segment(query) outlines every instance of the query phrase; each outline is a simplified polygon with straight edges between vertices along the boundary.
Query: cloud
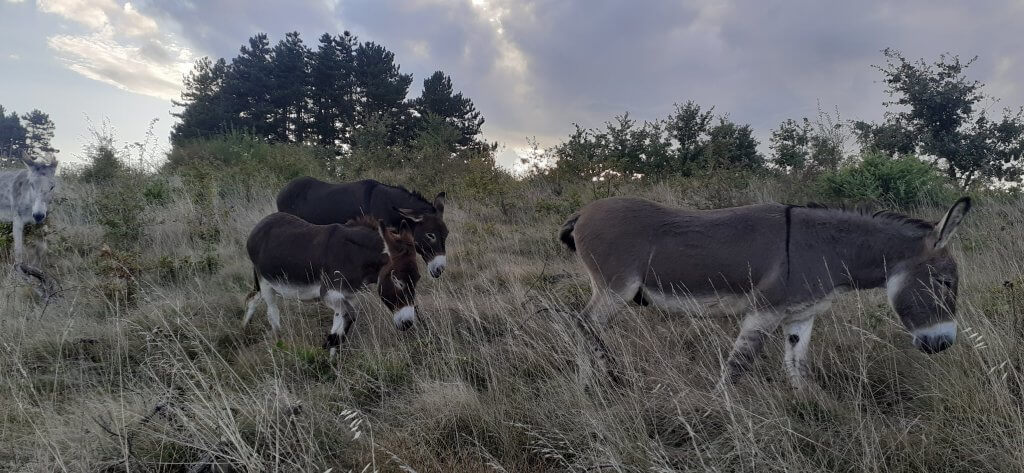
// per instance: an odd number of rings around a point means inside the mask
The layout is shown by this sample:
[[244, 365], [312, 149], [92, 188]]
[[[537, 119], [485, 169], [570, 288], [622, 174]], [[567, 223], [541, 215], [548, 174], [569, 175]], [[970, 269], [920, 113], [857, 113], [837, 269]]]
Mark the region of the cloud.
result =
[[86, 77], [135, 93], [169, 100], [177, 97], [180, 91], [182, 75], [187, 72], [190, 63], [182, 59], [188, 58], [188, 53], [177, 47], [177, 57], [172, 57], [174, 52], [164, 49], [162, 54], [171, 60], [157, 61], [148, 56], [142, 48], [121, 44], [103, 34], [82, 35], [58, 35], [48, 39], [49, 46], [61, 53], [70, 69]]
[[53, 14], [84, 27], [85, 33], [49, 36], [47, 43], [72, 70], [86, 77], [130, 92], [162, 99], [176, 98], [180, 92], [182, 77], [190, 68], [193, 58], [191, 51], [177, 43], [170, 34], [163, 33], [154, 19], [142, 13], [130, 2], [120, 4], [112, 0], [39, 0], [37, 4], [40, 11]]

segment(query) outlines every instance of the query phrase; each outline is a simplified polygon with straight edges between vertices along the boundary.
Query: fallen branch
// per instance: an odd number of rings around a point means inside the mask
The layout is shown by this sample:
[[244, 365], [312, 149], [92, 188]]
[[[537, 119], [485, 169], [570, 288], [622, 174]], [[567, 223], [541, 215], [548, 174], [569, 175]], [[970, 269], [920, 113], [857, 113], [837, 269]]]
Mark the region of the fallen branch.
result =
[[35, 267], [22, 263], [17, 263], [14, 268], [27, 278], [34, 278], [37, 282], [35, 289], [38, 295], [45, 300], [48, 300], [55, 295], [59, 294], [61, 291], [56, 280], [49, 277], [41, 270]]

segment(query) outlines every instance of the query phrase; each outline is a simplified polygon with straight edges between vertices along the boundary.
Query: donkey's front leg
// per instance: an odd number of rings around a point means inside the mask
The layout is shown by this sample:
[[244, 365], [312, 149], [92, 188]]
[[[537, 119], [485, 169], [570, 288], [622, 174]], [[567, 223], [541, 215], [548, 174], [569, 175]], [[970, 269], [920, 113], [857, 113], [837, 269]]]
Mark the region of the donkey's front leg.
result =
[[783, 365], [792, 386], [799, 394], [808, 394], [818, 388], [810, 378], [810, 370], [807, 358], [807, 354], [815, 317], [831, 307], [831, 298], [827, 298], [801, 310], [790, 310], [784, 322], [785, 348]]
[[788, 321], [784, 324], [785, 344], [785, 351], [783, 364], [791, 385], [798, 393], [805, 394], [813, 387], [813, 382], [808, 380], [810, 373], [806, 357], [815, 316], [812, 316], [800, 320]]
[[771, 310], [754, 310], [744, 317], [740, 333], [735, 341], [731, 352], [725, 364], [721, 379], [718, 385], [718, 390], [722, 389], [727, 385], [733, 383], [752, 366], [754, 359], [761, 353], [765, 339], [770, 333], [778, 328], [782, 318], [780, 314]]
[[340, 345], [345, 339], [349, 329], [354, 321], [355, 315], [354, 309], [348, 301], [345, 295], [341, 291], [328, 290], [323, 298], [325, 304], [335, 312], [331, 330], [327, 336], [324, 346], [328, 350], [331, 357], [336, 355]]
[[23, 246], [24, 224], [16, 213], [12, 221], [12, 229], [14, 248], [13, 253], [14, 263], [17, 264], [23, 263]]

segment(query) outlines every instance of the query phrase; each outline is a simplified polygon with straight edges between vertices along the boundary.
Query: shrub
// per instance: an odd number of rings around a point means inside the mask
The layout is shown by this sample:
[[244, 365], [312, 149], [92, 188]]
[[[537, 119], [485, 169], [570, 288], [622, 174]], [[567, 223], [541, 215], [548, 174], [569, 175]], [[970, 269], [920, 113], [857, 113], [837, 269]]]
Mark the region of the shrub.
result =
[[951, 191], [948, 184], [933, 166], [910, 155], [891, 159], [883, 154], [869, 153], [864, 155], [861, 161], [832, 173], [824, 175], [819, 182], [820, 191], [825, 197], [849, 200], [871, 201], [886, 205], [904, 206], [944, 200]]
[[333, 153], [325, 148], [287, 143], [270, 143], [242, 134], [231, 134], [212, 138], [192, 141], [175, 147], [168, 155], [167, 162], [161, 169], [166, 172], [183, 174], [198, 173], [216, 177], [222, 180], [221, 184], [236, 184], [240, 182], [249, 182], [255, 185], [265, 184], [269, 180], [275, 183], [282, 183], [304, 175], [324, 177], [326, 173], [326, 164], [333, 158]]

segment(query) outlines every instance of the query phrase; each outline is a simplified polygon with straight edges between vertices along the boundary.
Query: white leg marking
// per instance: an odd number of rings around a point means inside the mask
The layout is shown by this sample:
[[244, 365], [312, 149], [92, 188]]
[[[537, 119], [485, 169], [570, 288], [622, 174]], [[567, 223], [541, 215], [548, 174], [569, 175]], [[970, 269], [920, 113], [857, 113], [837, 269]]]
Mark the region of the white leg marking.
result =
[[253, 315], [258, 305], [261, 301], [261, 294], [258, 292], [252, 294], [249, 298], [246, 303], [247, 305], [245, 314], [242, 321], [242, 327], [244, 327], [250, 322]]
[[437, 255], [432, 258], [429, 262], [427, 266], [428, 270], [432, 277], [439, 277], [440, 275], [446, 267], [446, 255]]
[[276, 303], [275, 295], [276, 291], [269, 281], [268, 281], [260, 277], [260, 288], [261, 294], [267, 305], [267, 315], [273, 332], [276, 337], [280, 329], [280, 312]]
[[768, 334], [777, 329], [782, 317], [779, 313], [772, 311], [755, 311], [749, 313], [743, 320], [740, 333], [735, 341], [731, 352], [728, 358], [718, 385], [720, 391], [724, 386], [733, 382], [752, 365], [753, 361], [760, 353], [763, 347], [763, 343]]
[[19, 216], [15, 213], [12, 223], [12, 229], [14, 244], [14, 263], [22, 263], [23, 253], [23, 228], [24, 224], [21, 220]]
[[798, 392], [804, 392], [808, 386], [809, 367], [806, 361], [815, 315], [807, 318], [786, 323], [784, 329], [785, 336], [784, 367], [791, 384]]
[[324, 304], [335, 311], [332, 326], [328, 335], [326, 345], [332, 358], [337, 352], [338, 348], [346, 336], [348, 331], [354, 320], [354, 314], [345, 294], [339, 291], [328, 290], [324, 297]]
[[406, 330], [416, 319], [415, 310], [414, 306], [405, 306], [394, 312], [393, 321], [396, 327], [400, 330]]

